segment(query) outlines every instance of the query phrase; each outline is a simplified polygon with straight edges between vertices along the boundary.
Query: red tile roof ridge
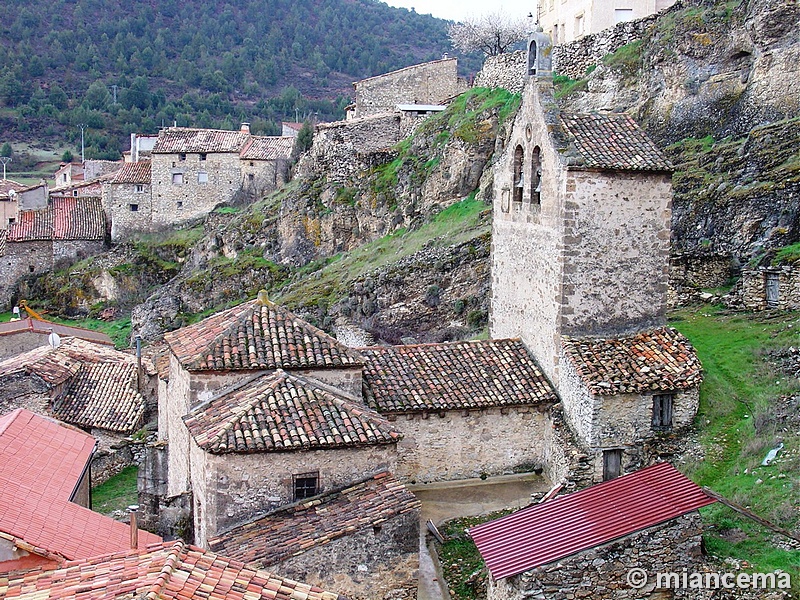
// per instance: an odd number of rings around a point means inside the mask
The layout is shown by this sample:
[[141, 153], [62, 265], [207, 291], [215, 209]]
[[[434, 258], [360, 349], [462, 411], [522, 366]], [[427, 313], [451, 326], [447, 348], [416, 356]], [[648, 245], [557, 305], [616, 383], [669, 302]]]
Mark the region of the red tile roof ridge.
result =
[[362, 346], [353, 349], [357, 350], [380, 350], [410, 348], [449, 346], [453, 346], [461, 344], [472, 344], [479, 345], [503, 342], [521, 342], [521, 338], [516, 337], [514, 338], [492, 338], [484, 340], [478, 339], [449, 341], [441, 342], [419, 342], [408, 344], [384, 344], [368, 346]]
[[166, 587], [180, 560], [185, 551], [185, 543], [181, 540], [177, 540], [169, 551], [164, 561], [164, 564], [157, 577], [153, 585], [146, 595], [146, 600], [159, 600], [162, 590]]

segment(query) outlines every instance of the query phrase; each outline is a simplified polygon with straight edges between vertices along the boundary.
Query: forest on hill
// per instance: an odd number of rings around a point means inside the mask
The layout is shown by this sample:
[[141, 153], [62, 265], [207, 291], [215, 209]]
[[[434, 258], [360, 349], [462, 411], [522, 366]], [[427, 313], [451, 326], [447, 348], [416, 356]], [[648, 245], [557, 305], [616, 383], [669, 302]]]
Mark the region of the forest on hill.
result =
[[[86, 158], [116, 158], [130, 132], [155, 133], [162, 124], [235, 129], [241, 121], [249, 121], [255, 134], [278, 134], [280, 121], [308, 118], [331, 120], [341, 118], [352, 93], [352, 81], [437, 58], [452, 49], [447, 36], [448, 22], [373, 0], [240, 0], [236, 2], [159, 0], [143, 2], [116, 2], [112, 0], [18, 0], [0, 23], [0, 127], [3, 142], [60, 137], [79, 144], [79, 124], [86, 124]], [[461, 68], [475, 70], [480, 65], [475, 57], [466, 59]]]

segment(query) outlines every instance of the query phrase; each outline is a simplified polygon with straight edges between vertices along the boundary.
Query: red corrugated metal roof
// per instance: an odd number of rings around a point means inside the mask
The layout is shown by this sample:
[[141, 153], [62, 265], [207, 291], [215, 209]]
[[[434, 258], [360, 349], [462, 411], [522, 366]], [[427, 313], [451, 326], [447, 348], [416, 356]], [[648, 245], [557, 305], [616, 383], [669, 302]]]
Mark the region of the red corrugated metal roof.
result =
[[698, 486], [667, 463], [660, 463], [641, 470], [544, 503], [529, 507], [502, 518], [471, 528], [469, 532], [494, 579], [498, 580], [518, 574], [672, 519], [715, 502]]

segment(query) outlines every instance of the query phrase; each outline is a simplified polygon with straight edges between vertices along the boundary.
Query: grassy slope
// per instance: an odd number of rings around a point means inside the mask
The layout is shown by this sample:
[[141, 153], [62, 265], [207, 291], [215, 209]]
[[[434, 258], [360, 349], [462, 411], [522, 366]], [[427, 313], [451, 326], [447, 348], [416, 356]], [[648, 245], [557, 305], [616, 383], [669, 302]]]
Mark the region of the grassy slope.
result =
[[138, 466], [129, 466], [115, 476], [92, 489], [92, 510], [105, 514], [109, 514], [116, 510], [125, 510], [128, 506], [138, 504], [137, 484]]

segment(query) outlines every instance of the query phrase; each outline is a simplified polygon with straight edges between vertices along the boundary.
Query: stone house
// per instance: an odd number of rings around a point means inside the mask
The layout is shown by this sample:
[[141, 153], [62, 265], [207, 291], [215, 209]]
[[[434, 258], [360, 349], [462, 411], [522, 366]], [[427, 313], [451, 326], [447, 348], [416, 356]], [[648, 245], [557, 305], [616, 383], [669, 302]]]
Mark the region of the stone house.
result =
[[[77, 338], [66, 337], [56, 347], [42, 346], [0, 361], [0, 415], [20, 407], [43, 415], [47, 415], [89, 432], [98, 439], [98, 448], [106, 455], [112, 453], [112, 448], [144, 425], [146, 414], [146, 398], [153, 394], [153, 384], [140, 371], [134, 356], [117, 351], [112, 347]], [[113, 466], [118, 470], [130, 463]]]
[[404, 437], [398, 444], [397, 476], [402, 480], [417, 483], [460, 479], [539, 469], [546, 463], [550, 426], [549, 410], [558, 400], [551, 386], [521, 341], [507, 339], [450, 343], [394, 346], [378, 346], [358, 349], [366, 360], [364, 371], [364, 401], [393, 423]]
[[72, 261], [99, 253], [105, 248], [106, 222], [101, 199], [92, 197], [55, 197], [42, 208], [35, 210], [20, 210], [18, 219], [5, 233], [5, 240], [0, 242], [0, 304], [9, 303], [15, 283], [23, 276], [49, 271], [58, 260]]
[[187, 221], [206, 214], [219, 204], [232, 201], [237, 193], [247, 184], [252, 187], [252, 191], [260, 193], [273, 190], [288, 177], [288, 160], [293, 142], [279, 138], [261, 138], [250, 135], [249, 125], [244, 123], [240, 131], [231, 131], [179, 128], [175, 127], [162, 129], [151, 153], [151, 176], [152, 210], [149, 215], [142, 213], [143, 229], [150, 224], [159, 227]]
[[800, 310], [800, 263], [795, 262], [787, 264], [747, 269], [743, 270], [739, 292], [742, 304], [749, 310], [779, 309], [784, 310]]
[[430, 105], [440, 105], [469, 89], [465, 79], [458, 76], [457, 58], [443, 58], [443, 59], [411, 66], [388, 73], [354, 82], [355, 102], [347, 111], [347, 120], [388, 112], [393, 112], [399, 104]]
[[37, 590], [50, 600], [74, 600], [77, 589], [82, 600], [103, 600], [109, 598], [146, 598], [150, 600], [192, 600], [200, 596], [213, 600], [348, 600], [341, 596], [301, 582], [290, 580], [184, 543], [177, 541], [149, 545], [73, 561], [59, 568], [46, 570], [32, 569], [12, 573], [0, 580], [0, 596], [9, 599], [27, 599], [31, 597], [31, 590]]
[[103, 202], [106, 215], [111, 225], [111, 241], [117, 241], [129, 234], [147, 228], [152, 210], [151, 164], [149, 160], [141, 160], [137, 162], [125, 163], [121, 169], [104, 185], [103, 194]]
[[593, 481], [639, 467], [641, 441], [657, 437], [662, 429], [674, 429], [690, 422], [696, 408], [701, 372], [693, 348], [680, 334], [666, 327], [671, 204], [671, 165], [629, 116], [622, 114], [561, 114], [553, 98], [549, 38], [540, 32], [531, 37], [526, 88], [506, 149], [496, 164], [494, 178], [490, 335], [499, 338], [521, 338], [559, 394], [567, 423], [594, 466]]
[[4, 179], [0, 181], [0, 230], [5, 229], [16, 221], [18, 210], [17, 193], [27, 187], [17, 182], [10, 180]]
[[[96, 443], [92, 436], [23, 409], [18, 409], [0, 417], [0, 485], [0, 563], [0, 572], [6, 573], [20, 569], [40, 567], [51, 569], [69, 560], [82, 559], [130, 548], [131, 533], [130, 526], [89, 510], [91, 479], [90, 464]], [[161, 542], [161, 538], [144, 531], [138, 531], [138, 538], [143, 545]]]
[[212, 550], [252, 565], [276, 571], [293, 578], [299, 578], [320, 585], [336, 581], [335, 587], [343, 589], [350, 600], [373, 600], [402, 597], [397, 594], [400, 589], [417, 591], [420, 504], [416, 497], [387, 472], [381, 472], [345, 488], [323, 494], [311, 502], [300, 502], [233, 528], [210, 540], [208, 545]]
[[110, 337], [101, 332], [49, 322], [31, 317], [14, 320], [8, 322], [0, 323], [0, 362], [8, 358], [49, 344], [49, 337], [52, 332], [62, 337], [73, 337], [108, 346], [114, 345]]
[[674, 0], [541, 0], [539, 7], [539, 20], [543, 29], [555, 43], [567, 43], [589, 34], [598, 33], [619, 23], [643, 18], [667, 8], [676, 2]]
[[62, 163], [60, 167], [54, 175], [55, 185], [58, 188], [67, 187], [80, 182], [91, 182], [105, 175], [111, 174], [119, 169], [121, 165], [120, 161], [98, 160], [87, 160], [83, 162]]
[[[696, 572], [701, 562], [702, 526], [698, 509], [716, 502], [700, 488], [667, 463], [660, 463], [644, 469], [543, 503], [530, 506], [505, 517], [470, 528], [469, 532], [491, 574], [487, 596], [489, 600], [521, 600], [528, 597], [557, 600], [587, 597], [599, 600], [629, 598], [633, 599], [708, 598], [716, 595], [717, 590], [659, 588], [656, 573]], [[650, 577], [639, 587], [632, 586], [628, 575], [632, 569], [640, 569]]]

